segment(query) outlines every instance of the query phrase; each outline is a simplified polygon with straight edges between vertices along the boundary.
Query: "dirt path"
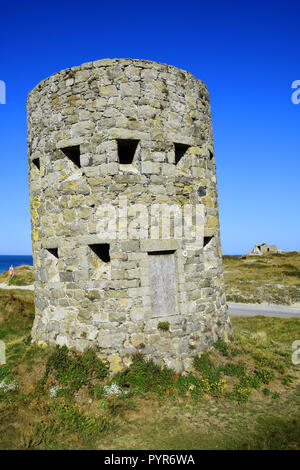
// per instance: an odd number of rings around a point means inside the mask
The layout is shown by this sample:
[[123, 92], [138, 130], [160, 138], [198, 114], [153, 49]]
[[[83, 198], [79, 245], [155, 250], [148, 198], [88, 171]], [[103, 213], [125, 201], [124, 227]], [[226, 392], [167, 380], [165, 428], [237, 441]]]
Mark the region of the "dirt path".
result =
[[34, 286], [33, 285], [21, 286], [9, 286], [5, 283], [0, 283], [0, 289], [17, 289], [30, 290], [34, 290]]

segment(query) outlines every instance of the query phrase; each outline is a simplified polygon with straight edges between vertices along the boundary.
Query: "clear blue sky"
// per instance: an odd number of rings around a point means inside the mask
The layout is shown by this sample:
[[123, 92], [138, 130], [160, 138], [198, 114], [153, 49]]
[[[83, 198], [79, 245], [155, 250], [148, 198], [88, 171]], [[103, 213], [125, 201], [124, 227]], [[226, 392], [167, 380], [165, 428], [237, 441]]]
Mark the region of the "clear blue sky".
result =
[[0, 55], [0, 80], [5, 80], [7, 87], [7, 105], [0, 105], [1, 164], [0, 179], [0, 254], [31, 254], [27, 166], [26, 131], [26, 94], [41, 80], [57, 71], [92, 60], [117, 57], [142, 58], [167, 63], [185, 69], [206, 82], [210, 92], [212, 109], [219, 194], [221, 231], [223, 252], [230, 254], [246, 253], [258, 242], [274, 243], [284, 250], [300, 250], [299, 186], [300, 172], [299, 150], [300, 146], [300, 106], [291, 103], [291, 83], [300, 78], [299, 16], [300, 4], [295, 1], [276, 1], [150, 0], [104, 1], [100, 0], [35, 2], [1, 2]]

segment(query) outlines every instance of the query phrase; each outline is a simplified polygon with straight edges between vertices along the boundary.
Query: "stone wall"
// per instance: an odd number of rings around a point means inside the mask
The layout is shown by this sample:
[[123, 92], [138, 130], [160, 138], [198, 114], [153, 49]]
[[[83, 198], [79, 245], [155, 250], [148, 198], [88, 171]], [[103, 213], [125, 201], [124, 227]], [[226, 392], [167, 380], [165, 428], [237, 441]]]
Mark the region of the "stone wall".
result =
[[[29, 179], [33, 254], [34, 261], [36, 314], [32, 334], [34, 341], [50, 344], [65, 344], [80, 351], [96, 343], [110, 363], [111, 370], [116, 371], [128, 364], [133, 353], [139, 352], [179, 371], [189, 370], [193, 356], [207, 350], [219, 336], [225, 336], [230, 329], [225, 298], [219, 227], [217, 190], [209, 98], [205, 84], [186, 72], [171, 66], [143, 60], [119, 59], [105, 59], [64, 70], [44, 80], [28, 95], [28, 117]], [[159, 226], [159, 217], [152, 213], [151, 224], [137, 213], [146, 207], [150, 212], [156, 204], [184, 207], [190, 205], [204, 207], [203, 237], [194, 244], [186, 237], [165, 237], [161, 230], [153, 237], [152, 229]], [[118, 214], [118, 237], [110, 227], [109, 216], [112, 220]], [[157, 327], [161, 320], [170, 324], [168, 332]], [[103, 212], [106, 206], [112, 207], [108, 214]], [[103, 230], [104, 219], [108, 223]]]

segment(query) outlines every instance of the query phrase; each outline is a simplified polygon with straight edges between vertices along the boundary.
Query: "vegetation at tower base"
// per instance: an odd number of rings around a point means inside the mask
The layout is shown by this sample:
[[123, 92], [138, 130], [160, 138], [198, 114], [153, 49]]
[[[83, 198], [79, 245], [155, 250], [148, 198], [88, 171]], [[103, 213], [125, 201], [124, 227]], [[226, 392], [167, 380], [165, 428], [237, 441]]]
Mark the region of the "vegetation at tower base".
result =
[[38, 346], [31, 343], [30, 333], [34, 316], [33, 292], [15, 289], [0, 291], [0, 337], [7, 345], [7, 364], [0, 366], [0, 449], [7, 449], [212, 449], [300, 449], [299, 385], [300, 369], [291, 363], [291, 343], [300, 336], [300, 320], [295, 318], [282, 319], [261, 317], [233, 318], [234, 341], [226, 343], [220, 338], [214, 343], [213, 348], [200, 356], [193, 351], [193, 367], [191, 373], [182, 375], [169, 368], [160, 366], [152, 360], [146, 360], [142, 352], [133, 356], [131, 364], [123, 371], [110, 375], [105, 360], [95, 346], [81, 353], [57, 346]]
[[[35, 287], [35, 318], [32, 334], [35, 343], [59, 344], [80, 351], [97, 345], [110, 364], [110, 370], [116, 372], [126, 368], [132, 357], [143, 349], [144, 356], [178, 372], [192, 370], [193, 354], [199, 354], [208, 349], [219, 338], [229, 336], [231, 329], [225, 298], [220, 238], [217, 188], [209, 96], [205, 84], [187, 72], [165, 64], [133, 59], [105, 59], [64, 70], [44, 80], [29, 93], [27, 106], [28, 122], [29, 180]], [[166, 226], [169, 220], [165, 212], [152, 212], [157, 205], [169, 208], [177, 207], [183, 212], [188, 205], [194, 210], [191, 228], [196, 229], [195, 209], [200, 205], [205, 216], [200, 225], [203, 232], [198, 240], [191, 239], [185, 230], [182, 237], [175, 236], [176, 218], [172, 218], [170, 238], [162, 232], [153, 238], [152, 229]], [[122, 210], [126, 201], [127, 221], [135, 231], [124, 231], [115, 237], [114, 215]], [[149, 216], [149, 228], [142, 217], [135, 211], [142, 207]], [[157, 328], [159, 322], [169, 322], [168, 332]], [[108, 214], [104, 214], [102, 208], [109, 206]], [[126, 218], [122, 211], [121, 223]]]

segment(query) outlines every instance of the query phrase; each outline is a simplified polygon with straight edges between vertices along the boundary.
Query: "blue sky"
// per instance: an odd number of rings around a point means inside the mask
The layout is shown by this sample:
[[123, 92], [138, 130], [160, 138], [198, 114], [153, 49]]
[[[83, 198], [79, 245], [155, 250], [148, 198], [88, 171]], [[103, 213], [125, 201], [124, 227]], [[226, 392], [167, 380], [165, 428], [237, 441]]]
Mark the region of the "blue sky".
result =
[[31, 254], [26, 137], [26, 94], [41, 80], [57, 71], [92, 60], [117, 57], [142, 58], [167, 63], [187, 70], [207, 84], [211, 98], [219, 195], [221, 231], [223, 252], [227, 254], [238, 254], [248, 252], [255, 243], [273, 243], [286, 250], [300, 250], [299, 186], [300, 164], [299, 156], [300, 140], [300, 105], [291, 104], [292, 82], [300, 79], [299, 19], [300, 3], [292, 1], [260, 1], [144, 0], [135, 1], [53, 0], [47, 4], [39, 2], [6, 2], [1, 5], [1, 26], [0, 79], [7, 83], [7, 104], [0, 106], [1, 167], [0, 178], [0, 254]]

